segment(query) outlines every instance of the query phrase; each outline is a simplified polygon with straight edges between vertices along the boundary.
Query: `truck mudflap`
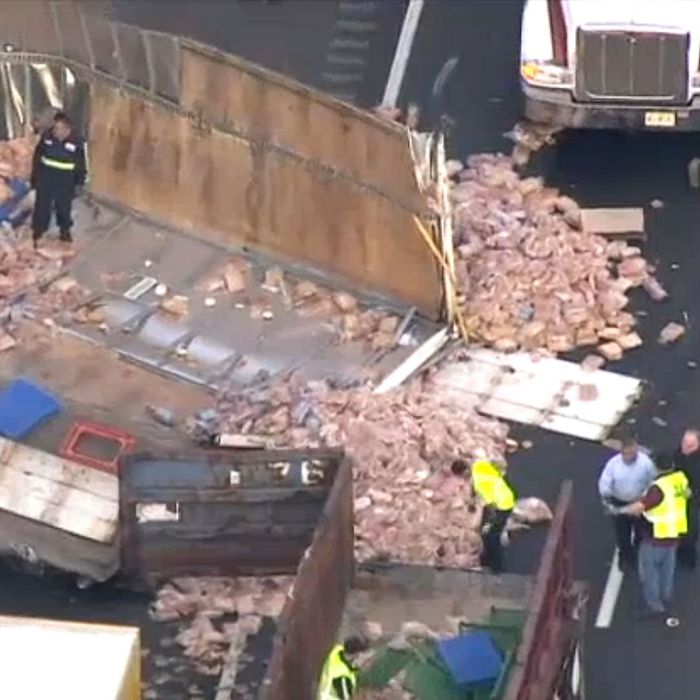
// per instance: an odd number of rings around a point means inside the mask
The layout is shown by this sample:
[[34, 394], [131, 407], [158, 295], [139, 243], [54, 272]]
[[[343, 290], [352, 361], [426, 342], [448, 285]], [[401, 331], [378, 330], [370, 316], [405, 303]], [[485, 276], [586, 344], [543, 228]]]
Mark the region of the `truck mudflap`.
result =
[[573, 483], [567, 480], [562, 487], [536, 579], [533, 600], [523, 632], [522, 640], [513, 670], [504, 695], [504, 700], [579, 700], [583, 698], [583, 651], [582, 642], [585, 616], [586, 586], [573, 580], [572, 526], [573, 514], [572, 509]]
[[342, 453], [324, 450], [310, 451], [253, 451], [220, 449], [167, 457], [144, 454], [126, 457], [121, 468], [120, 491], [122, 573], [134, 583], [151, 583], [179, 575], [257, 575], [294, 574], [311, 542], [343, 457]]

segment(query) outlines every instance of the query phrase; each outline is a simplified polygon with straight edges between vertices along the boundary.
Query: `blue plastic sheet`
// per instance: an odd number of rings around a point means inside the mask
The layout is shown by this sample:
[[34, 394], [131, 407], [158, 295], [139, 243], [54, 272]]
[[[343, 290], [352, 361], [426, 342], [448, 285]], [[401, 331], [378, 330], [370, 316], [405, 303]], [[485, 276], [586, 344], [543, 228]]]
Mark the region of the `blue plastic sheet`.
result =
[[18, 379], [11, 382], [0, 394], [0, 434], [12, 439], [22, 438], [44, 421], [60, 412], [63, 407], [57, 399], [39, 386], [26, 379]]

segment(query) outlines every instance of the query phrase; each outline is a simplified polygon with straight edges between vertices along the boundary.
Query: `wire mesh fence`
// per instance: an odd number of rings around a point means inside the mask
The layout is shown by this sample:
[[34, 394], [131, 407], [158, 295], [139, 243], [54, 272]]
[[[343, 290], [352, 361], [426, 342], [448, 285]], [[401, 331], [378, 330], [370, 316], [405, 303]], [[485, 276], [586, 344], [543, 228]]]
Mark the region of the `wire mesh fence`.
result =
[[178, 102], [180, 94], [180, 43], [178, 37], [112, 21], [102, 10], [101, 4], [71, 0], [31, 0], [31, 11], [27, 11], [27, 0], [0, 0], [0, 39], [4, 53], [14, 50], [44, 56], [57, 56], [129, 85], [146, 90], [164, 99]]

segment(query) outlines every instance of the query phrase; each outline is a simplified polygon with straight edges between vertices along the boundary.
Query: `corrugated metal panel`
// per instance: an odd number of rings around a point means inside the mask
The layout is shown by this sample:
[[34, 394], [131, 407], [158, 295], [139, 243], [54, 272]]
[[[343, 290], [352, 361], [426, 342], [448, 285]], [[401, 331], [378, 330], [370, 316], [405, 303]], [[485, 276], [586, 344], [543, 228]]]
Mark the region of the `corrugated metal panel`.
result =
[[116, 477], [39, 450], [0, 437], [0, 509], [100, 543], [108, 543], [114, 540], [119, 517], [119, 496], [118, 481]]
[[137, 700], [140, 696], [140, 634], [137, 628], [88, 624], [16, 617], [0, 617], [0, 656], [3, 660], [3, 670], [0, 676], [0, 698], [64, 698], [75, 700]]

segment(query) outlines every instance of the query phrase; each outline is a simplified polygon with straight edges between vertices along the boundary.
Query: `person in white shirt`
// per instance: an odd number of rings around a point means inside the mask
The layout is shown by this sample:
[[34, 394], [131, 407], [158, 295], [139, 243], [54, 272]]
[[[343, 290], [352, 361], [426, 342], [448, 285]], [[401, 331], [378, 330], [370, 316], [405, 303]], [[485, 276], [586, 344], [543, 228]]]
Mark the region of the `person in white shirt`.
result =
[[[598, 486], [600, 496], [605, 506], [618, 508], [640, 500], [656, 478], [657, 472], [652, 460], [646, 452], [641, 449], [636, 439], [630, 437], [623, 440], [621, 452], [609, 459], [600, 475]], [[617, 546], [619, 550], [621, 568], [634, 567], [636, 556], [638, 517], [624, 514], [614, 514], [612, 518]]]

